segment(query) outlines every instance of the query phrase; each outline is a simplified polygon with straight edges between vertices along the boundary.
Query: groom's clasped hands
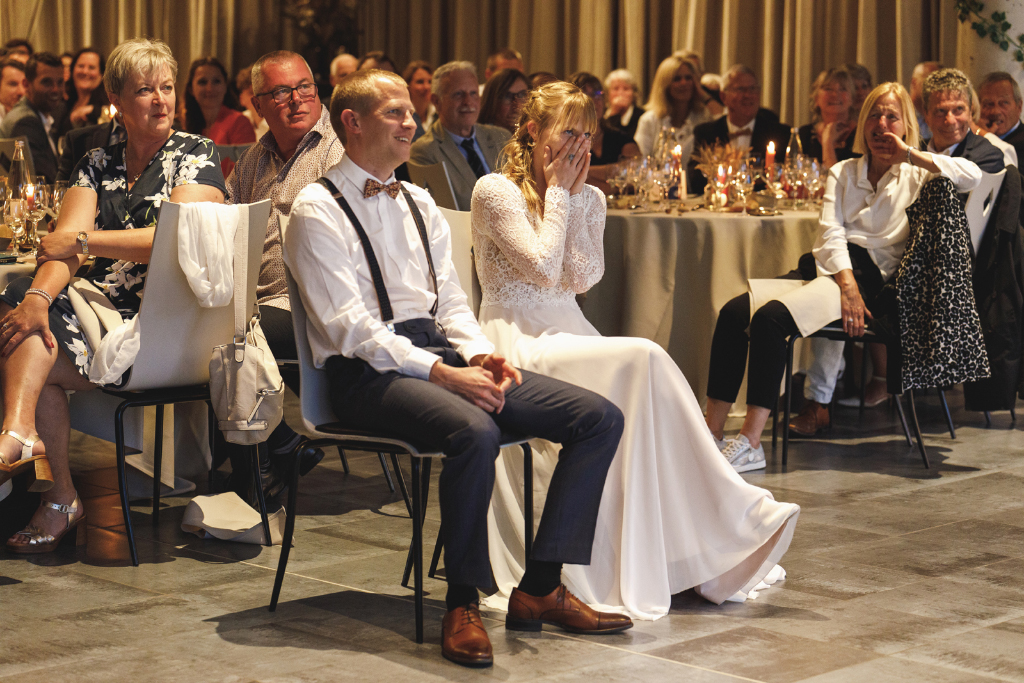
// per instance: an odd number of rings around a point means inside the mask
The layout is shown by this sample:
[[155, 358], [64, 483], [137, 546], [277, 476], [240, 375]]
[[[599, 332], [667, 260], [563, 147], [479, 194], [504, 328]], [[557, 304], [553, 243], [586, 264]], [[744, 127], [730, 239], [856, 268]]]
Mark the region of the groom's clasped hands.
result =
[[505, 404], [505, 393], [514, 383], [518, 385], [522, 383], [522, 374], [502, 356], [497, 354], [474, 356], [470, 362], [470, 367], [460, 368], [449, 366], [439, 361], [434, 364], [429, 375], [430, 381], [456, 394], [485, 411], [500, 413]]

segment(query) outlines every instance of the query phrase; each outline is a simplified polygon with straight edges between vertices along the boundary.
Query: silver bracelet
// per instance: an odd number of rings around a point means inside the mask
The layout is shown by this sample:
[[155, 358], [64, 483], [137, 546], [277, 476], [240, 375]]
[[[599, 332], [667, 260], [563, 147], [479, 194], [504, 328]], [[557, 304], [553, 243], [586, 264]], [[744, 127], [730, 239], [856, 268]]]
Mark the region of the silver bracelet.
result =
[[908, 146], [907, 157], [907, 163], [913, 166], [915, 165], [912, 159], [911, 153], [912, 149], [912, 148]]
[[35, 294], [40, 296], [44, 298], [48, 301], [48, 307], [53, 305], [54, 301], [53, 297], [50, 294], [43, 290], [38, 288], [29, 288], [26, 292], [26, 296], [30, 294]]

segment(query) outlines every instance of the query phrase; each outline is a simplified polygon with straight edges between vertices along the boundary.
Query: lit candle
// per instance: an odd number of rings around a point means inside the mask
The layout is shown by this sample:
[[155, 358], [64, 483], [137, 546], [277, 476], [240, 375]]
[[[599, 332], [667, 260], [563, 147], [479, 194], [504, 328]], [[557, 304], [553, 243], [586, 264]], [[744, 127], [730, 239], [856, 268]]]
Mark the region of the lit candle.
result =
[[719, 183], [724, 185], [726, 181], [727, 175], [726, 170], [724, 166], [720, 164], [717, 169], [717, 178]]
[[27, 184], [25, 190], [25, 197], [27, 204], [27, 210], [30, 211], [34, 210], [35, 197], [34, 196], [35, 190], [35, 186], [31, 184]]
[[117, 118], [116, 117], [117, 111], [116, 107], [112, 104], [110, 105], [109, 106], [109, 115], [111, 119]]
[[775, 148], [774, 141], [770, 141], [767, 146], [766, 154], [765, 169], [769, 168], [774, 165], [775, 156], [776, 152]]

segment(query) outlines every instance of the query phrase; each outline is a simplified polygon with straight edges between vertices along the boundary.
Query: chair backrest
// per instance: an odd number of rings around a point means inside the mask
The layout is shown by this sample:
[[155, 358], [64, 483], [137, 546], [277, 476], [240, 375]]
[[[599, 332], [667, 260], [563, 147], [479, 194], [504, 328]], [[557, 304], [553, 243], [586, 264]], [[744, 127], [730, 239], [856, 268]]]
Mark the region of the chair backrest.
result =
[[471, 310], [477, 315], [482, 294], [475, 268], [473, 249], [471, 211], [454, 211], [439, 207], [441, 212], [450, 228], [452, 251], [452, 263], [458, 276], [461, 287], [468, 297]]
[[407, 166], [410, 177], [415, 184], [428, 190], [436, 204], [440, 207], [456, 211], [460, 209], [456, 199], [447, 166], [442, 161], [437, 164], [422, 166], [407, 161]]
[[[161, 206], [139, 314], [140, 348], [124, 390], [149, 389], [204, 384], [209, 381], [209, 364], [213, 347], [231, 342], [233, 335], [233, 304], [209, 309], [200, 306], [179, 264], [178, 239], [179, 204], [164, 201]], [[255, 204], [235, 206], [239, 212], [238, 229], [247, 229], [249, 234], [246, 292], [246, 311], [252, 311], [256, 297], [256, 288], [271, 204], [269, 199]]]
[[237, 162], [241, 155], [255, 143], [244, 143], [246, 144], [228, 145], [217, 145], [216, 147], [222, 161], [226, 159]]
[[982, 238], [991, 216], [1006, 173], [1005, 169], [997, 173], [993, 174], [982, 172], [982, 180], [978, 187], [970, 192], [965, 208], [967, 218], [971, 234], [971, 239], [975, 254], [978, 252]]
[[0, 138], [0, 175], [6, 177], [8, 173], [15, 150], [16, 142], [20, 141], [24, 142], [26, 154], [26, 163], [29, 176], [35, 176], [33, 160], [27, 136], [19, 136], [14, 138]]
[[292, 323], [300, 371], [300, 401], [302, 417], [306, 429], [315, 433], [317, 426], [337, 422], [337, 418], [332, 410], [329, 389], [329, 383], [326, 371], [315, 367], [307, 333], [307, 316], [300, 292], [290, 272], [286, 270], [286, 274], [292, 318]]

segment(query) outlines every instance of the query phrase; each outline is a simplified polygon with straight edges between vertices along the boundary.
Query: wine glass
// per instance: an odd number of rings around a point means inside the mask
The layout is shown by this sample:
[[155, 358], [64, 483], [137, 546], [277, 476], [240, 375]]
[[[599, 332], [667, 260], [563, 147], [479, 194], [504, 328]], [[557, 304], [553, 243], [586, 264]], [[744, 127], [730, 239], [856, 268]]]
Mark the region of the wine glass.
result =
[[52, 216], [54, 220], [51, 224], [51, 228], [54, 228], [56, 221], [59, 216], [64, 196], [68, 188], [68, 181], [61, 180], [54, 183], [51, 196], [50, 206]]
[[25, 187], [26, 218], [30, 221], [24, 244], [32, 248], [37, 247], [38, 237], [37, 232], [39, 223], [48, 213], [51, 191], [45, 183]]
[[4, 215], [6, 223], [12, 233], [12, 245], [15, 249], [22, 245], [25, 235], [25, 200], [17, 197], [10, 197], [6, 203]]

